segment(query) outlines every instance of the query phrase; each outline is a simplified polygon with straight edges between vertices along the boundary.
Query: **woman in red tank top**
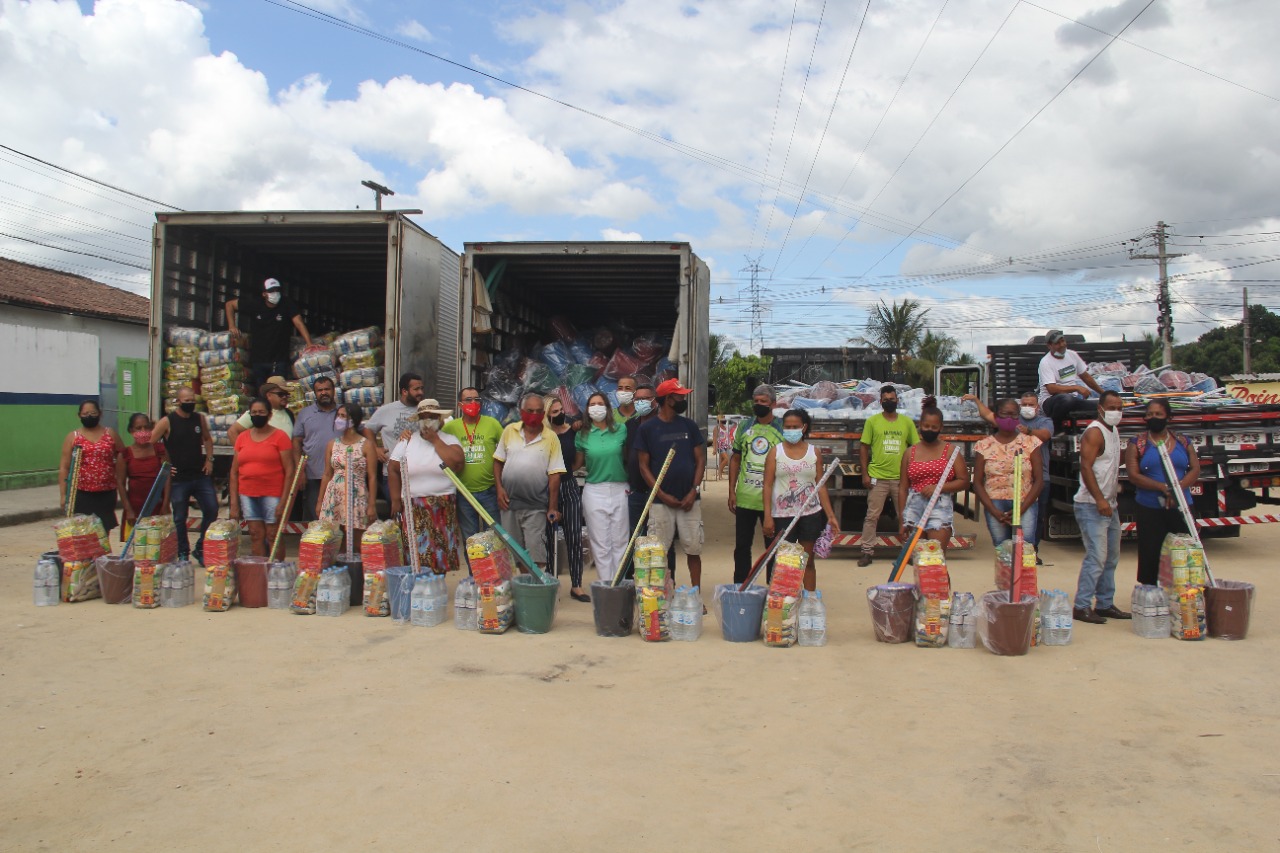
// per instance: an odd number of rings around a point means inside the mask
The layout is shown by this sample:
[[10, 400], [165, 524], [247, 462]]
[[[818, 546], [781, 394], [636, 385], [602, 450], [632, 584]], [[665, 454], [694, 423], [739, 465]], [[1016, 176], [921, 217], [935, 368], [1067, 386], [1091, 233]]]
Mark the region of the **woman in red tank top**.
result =
[[[152, 444], [152, 433], [154, 425], [149, 417], [142, 413], [134, 413], [129, 420], [127, 430], [133, 441], [132, 445], [124, 448], [117, 458], [116, 467], [117, 486], [123, 507], [124, 523], [121, 529], [122, 538], [127, 538], [131, 526], [137, 521], [144, 502], [158, 476], [162, 463], [167, 460], [163, 443]], [[168, 514], [169, 485], [166, 481], [160, 500], [152, 510], [152, 514], [161, 515]]]
[[[115, 477], [115, 461], [122, 444], [112, 429], [100, 425], [101, 411], [95, 400], [85, 400], [80, 406], [78, 413], [82, 428], [73, 431], [64, 438], [59, 467], [59, 486], [64, 508], [70, 500], [73, 513], [97, 515], [108, 532], [116, 527], [115, 506], [117, 489]], [[71, 471], [77, 467], [73, 461], [73, 450], [78, 460], [78, 475], [68, 491], [68, 478]]]
[[954, 502], [951, 495], [967, 488], [969, 481], [968, 468], [962, 454], [954, 463], [937, 501], [927, 518], [922, 518], [925, 509], [943, 475], [955, 447], [940, 439], [944, 421], [942, 413], [933, 403], [931, 398], [926, 398], [918, 425], [921, 441], [911, 447], [902, 459], [898, 506], [904, 507], [900, 518], [899, 534], [906, 537], [908, 528], [923, 526], [923, 537], [941, 542], [945, 550], [953, 533]]

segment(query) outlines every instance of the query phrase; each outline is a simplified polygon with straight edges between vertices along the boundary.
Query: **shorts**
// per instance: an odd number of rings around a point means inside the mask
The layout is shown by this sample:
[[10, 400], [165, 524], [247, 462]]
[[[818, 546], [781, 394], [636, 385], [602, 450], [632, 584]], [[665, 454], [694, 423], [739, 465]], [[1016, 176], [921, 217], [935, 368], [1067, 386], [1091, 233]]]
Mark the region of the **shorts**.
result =
[[[786, 541], [794, 543], [803, 542], [814, 542], [820, 537], [827, 524], [827, 517], [824, 511], [819, 511], [799, 518], [791, 532], [786, 536]], [[791, 522], [790, 517], [774, 517], [778, 532], [784, 531]]]
[[[953, 527], [954, 515], [954, 501], [950, 495], [942, 494], [924, 524], [924, 530], [932, 530], [949, 529]], [[924, 509], [928, 502], [929, 498], [919, 492], [911, 491], [902, 514], [903, 524], [908, 527], [917, 527]]]
[[681, 549], [687, 556], [700, 556], [704, 540], [701, 499], [694, 501], [693, 507], [687, 512], [669, 507], [655, 501], [650, 510], [648, 524], [649, 535], [658, 537], [669, 551], [671, 547], [678, 530]]
[[246, 521], [258, 521], [270, 524], [277, 522], [276, 512], [279, 501], [279, 496], [271, 496], [253, 497], [240, 494], [239, 499], [241, 516]]

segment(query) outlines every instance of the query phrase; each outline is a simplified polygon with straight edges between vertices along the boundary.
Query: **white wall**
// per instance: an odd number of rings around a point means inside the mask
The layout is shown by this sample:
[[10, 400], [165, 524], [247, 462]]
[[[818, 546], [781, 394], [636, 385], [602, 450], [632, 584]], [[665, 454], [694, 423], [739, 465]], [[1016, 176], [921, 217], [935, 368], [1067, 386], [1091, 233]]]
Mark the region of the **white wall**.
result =
[[100, 390], [99, 341], [96, 334], [0, 323], [0, 364], [6, 365], [6, 370], [0, 372], [0, 392], [30, 394], [73, 394], [79, 397], [98, 397]]

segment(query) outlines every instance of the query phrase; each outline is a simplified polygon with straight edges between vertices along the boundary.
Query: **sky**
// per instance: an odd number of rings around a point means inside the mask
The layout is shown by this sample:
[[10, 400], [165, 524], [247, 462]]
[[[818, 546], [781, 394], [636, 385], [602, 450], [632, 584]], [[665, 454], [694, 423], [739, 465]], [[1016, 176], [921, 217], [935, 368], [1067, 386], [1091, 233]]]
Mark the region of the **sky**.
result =
[[[1262, 0], [851, 0], [794, 0], [432, 3], [403, 0], [100, 0], [0, 0], [0, 254], [147, 292], [150, 228], [157, 210], [347, 209], [374, 203], [366, 178], [396, 190], [387, 207], [421, 209], [415, 220], [457, 251], [469, 240], [687, 240], [713, 271], [711, 326], [739, 348], [838, 346], [864, 335], [868, 311], [881, 301], [914, 299], [929, 310], [929, 324], [973, 355], [1059, 327], [1102, 341], [1155, 332], [1157, 263], [1131, 254], [1153, 254], [1156, 222], [1166, 221], [1177, 342], [1240, 318], [1244, 286], [1253, 302], [1280, 311], [1280, 69], [1272, 57], [1280, 5]], [[145, 197], [147, 201], [68, 175], [64, 168]]]

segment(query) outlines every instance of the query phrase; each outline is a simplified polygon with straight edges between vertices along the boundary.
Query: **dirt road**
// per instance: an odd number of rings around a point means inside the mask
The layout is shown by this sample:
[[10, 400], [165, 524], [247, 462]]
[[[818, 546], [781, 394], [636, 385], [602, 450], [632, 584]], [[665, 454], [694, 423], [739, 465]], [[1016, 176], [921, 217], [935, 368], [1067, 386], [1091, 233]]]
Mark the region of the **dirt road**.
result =
[[[859, 570], [849, 558], [821, 562], [818, 581], [829, 604], [829, 646], [779, 650], [724, 642], [712, 617], [698, 643], [649, 644], [594, 635], [590, 606], [562, 596], [555, 629], [548, 635], [481, 636], [443, 627], [411, 629], [351, 612], [341, 619], [303, 618], [265, 609], [206, 614], [197, 607], [144, 611], [92, 602], [35, 609], [29, 585], [36, 555], [54, 542], [48, 521], [0, 533], [1, 754], [7, 758], [0, 794], [0, 848], [7, 850], [292, 850], [369, 849], [520, 850], [898, 850], [999, 851], [1275, 850], [1280, 847], [1274, 809], [1280, 792], [1275, 571], [1280, 529], [1266, 525], [1209, 545], [1218, 576], [1255, 582], [1260, 594], [1246, 642], [1141, 640], [1123, 623], [1077, 626], [1069, 648], [1036, 648], [1025, 658], [874, 643], [864, 590], [885, 579], [886, 561]], [[730, 580], [732, 533], [722, 482], [708, 487], [705, 588]], [[978, 549], [950, 560], [955, 589], [982, 592], [992, 587], [991, 549], [982, 530]], [[1049, 544], [1041, 584], [1073, 591], [1082, 549]], [[1119, 603], [1125, 607], [1136, 569], [1131, 545], [1121, 561]]]

